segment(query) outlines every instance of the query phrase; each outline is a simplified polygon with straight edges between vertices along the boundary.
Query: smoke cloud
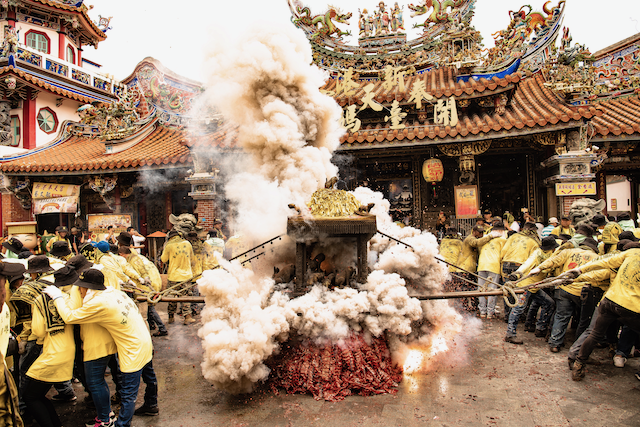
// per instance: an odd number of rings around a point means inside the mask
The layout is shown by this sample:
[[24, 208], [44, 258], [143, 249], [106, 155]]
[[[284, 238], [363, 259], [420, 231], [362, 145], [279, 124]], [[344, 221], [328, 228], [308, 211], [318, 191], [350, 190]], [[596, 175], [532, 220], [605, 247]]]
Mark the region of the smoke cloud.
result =
[[[237, 262], [219, 261], [222, 268], [205, 272], [197, 283], [206, 303], [202, 314], [204, 323], [199, 333], [205, 353], [202, 368], [204, 376], [217, 387], [233, 393], [249, 392], [270, 374], [264, 361], [278, 352], [281, 343], [294, 336], [311, 340], [339, 342], [355, 330], [370, 337], [385, 334], [399, 348], [431, 333], [438, 322], [462, 324], [461, 319], [447, 304], [427, 304], [410, 297], [409, 292], [438, 292], [448, 272], [444, 266], [436, 262], [437, 244], [434, 236], [416, 229], [396, 226], [388, 215], [389, 203], [380, 194], [361, 187], [353, 193], [362, 204], [375, 203], [371, 213], [376, 215], [379, 229], [411, 245], [413, 250], [377, 234], [370, 242], [369, 273], [365, 281], [353, 287], [330, 289], [318, 282], [304, 295], [291, 299], [286, 286], [276, 285], [268, 268], [245, 269]], [[235, 129], [236, 142], [247, 155], [242, 164], [227, 172], [224, 195], [237, 210], [236, 228], [245, 238], [258, 242], [285, 233], [287, 217], [294, 213], [286, 206], [293, 202], [308, 216], [307, 203], [313, 193], [339, 170], [331, 162], [332, 153], [339, 146], [341, 110], [333, 100], [319, 92], [326, 76], [311, 64], [311, 49], [303, 34], [292, 28], [260, 28], [246, 34], [236, 43], [218, 42], [206, 61], [210, 75], [203, 102], [213, 105], [224, 117], [230, 129]], [[328, 239], [315, 245], [314, 254], [322, 250], [335, 268], [355, 265], [354, 249]], [[292, 263], [291, 240], [285, 239], [289, 249], [278, 248], [264, 261], [272, 265]]]

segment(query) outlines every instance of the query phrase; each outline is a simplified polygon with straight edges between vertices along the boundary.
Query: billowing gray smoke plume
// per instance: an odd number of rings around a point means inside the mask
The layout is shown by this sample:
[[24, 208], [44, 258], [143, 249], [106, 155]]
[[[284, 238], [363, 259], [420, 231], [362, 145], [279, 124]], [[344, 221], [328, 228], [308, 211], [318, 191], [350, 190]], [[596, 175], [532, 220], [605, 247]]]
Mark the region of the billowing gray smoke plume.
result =
[[215, 106], [231, 127], [237, 126], [237, 140], [244, 151], [250, 155], [244, 167], [244, 173], [235, 173], [226, 186], [226, 196], [238, 208], [237, 226], [242, 234], [267, 239], [284, 231], [289, 202], [304, 206], [310, 194], [327, 180], [337, 174], [337, 168], [330, 162], [332, 153], [339, 144], [339, 138], [343, 131], [339, 125], [341, 109], [331, 98], [318, 92], [326, 77], [322, 71], [309, 65], [312, 59], [310, 46], [303, 34], [293, 28], [260, 28], [246, 34], [236, 42], [217, 42], [205, 63], [209, 75], [204, 100]]
[[[401, 353], [405, 345], [399, 338], [414, 335], [416, 341], [429, 330], [415, 331], [413, 325], [424, 320], [425, 314], [419, 301], [410, 297], [404, 277], [408, 277], [414, 290], [421, 293], [438, 291], [446, 275], [446, 269], [434, 260], [438, 247], [433, 236], [412, 228], [401, 228], [393, 224], [388, 214], [389, 205], [380, 194], [360, 188], [354, 194], [361, 203], [376, 202], [372, 213], [376, 215], [380, 229], [411, 244], [413, 251], [379, 236], [372, 240], [369, 265], [372, 270], [365, 282], [356, 287], [330, 290], [318, 283], [305, 295], [292, 299], [258, 268], [247, 269], [234, 262], [220, 261], [222, 268], [205, 272], [197, 284], [207, 303], [202, 314], [203, 325], [199, 332], [205, 353], [202, 368], [204, 376], [217, 387], [235, 393], [249, 392], [270, 374], [264, 360], [278, 351], [280, 343], [296, 334], [316, 341], [331, 340], [338, 343], [354, 330], [377, 336], [387, 332], [395, 349]], [[244, 170], [237, 170], [229, 176], [225, 186], [226, 196], [237, 208], [237, 231], [247, 239], [259, 241], [284, 233], [287, 216], [293, 214], [286, 206], [293, 202], [307, 214], [306, 204], [315, 190], [324, 185], [325, 180], [337, 174], [337, 169], [330, 161], [333, 150], [338, 146], [341, 133], [338, 123], [341, 110], [332, 99], [319, 93], [324, 77], [321, 71], [311, 65], [311, 51], [307, 40], [294, 28], [253, 30], [236, 43], [217, 43], [207, 63], [211, 73], [205, 98], [223, 114], [229, 128], [237, 127], [237, 142], [249, 155]], [[460, 322], [460, 317], [445, 302], [426, 320], [443, 319], [449, 323]], [[331, 242], [324, 242], [327, 258], [350, 260], [354, 254], [332, 252]], [[268, 260], [283, 263], [290, 260]]]

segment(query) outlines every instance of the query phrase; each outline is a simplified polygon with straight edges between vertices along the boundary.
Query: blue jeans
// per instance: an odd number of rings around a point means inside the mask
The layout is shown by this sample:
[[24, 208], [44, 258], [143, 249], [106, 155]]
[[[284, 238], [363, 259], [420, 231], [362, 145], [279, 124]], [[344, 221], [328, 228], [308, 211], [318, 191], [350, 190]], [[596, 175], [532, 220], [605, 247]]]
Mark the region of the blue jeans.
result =
[[145, 391], [144, 400], [144, 404], [148, 407], [152, 407], [157, 406], [158, 392], [158, 385], [156, 376], [153, 367], [151, 360], [142, 370], [142, 379], [146, 386]]
[[[479, 277], [478, 282], [479, 289], [485, 285], [491, 289], [496, 289], [499, 287], [495, 284], [501, 284], [501, 275], [487, 271], [481, 271], [477, 273]], [[480, 297], [479, 300], [479, 307], [478, 307], [480, 314], [485, 314], [494, 315], [497, 298], [496, 296], [491, 296], [487, 297]], [[492, 282], [490, 282], [484, 279], [488, 279]]]
[[121, 388], [120, 392], [121, 398], [121, 405], [117, 421], [115, 425], [118, 427], [129, 427], [132, 419], [135, 408], [135, 404], [140, 384], [141, 376], [143, 369], [137, 371], [128, 373], [122, 372], [121, 375]]
[[557, 289], [555, 294], [556, 306], [556, 315], [555, 313], [551, 334], [548, 342], [550, 347], [559, 347], [563, 345], [566, 331], [572, 316], [574, 309], [581, 307], [581, 300], [579, 296], [576, 296], [567, 292], [562, 289]]
[[509, 315], [507, 331], [507, 336], [515, 337], [517, 333], [517, 325], [520, 318], [526, 309], [529, 300], [536, 303], [542, 307], [542, 311], [539, 319], [536, 324], [536, 329], [541, 330], [547, 329], [551, 314], [554, 307], [554, 301], [543, 291], [539, 290], [538, 292], [532, 293], [528, 291], [523, 294], [519, 298], [519, 303], [523, 304], [512, 308]]
[[105, 373], [108, 364], [113, 355], [109, 355], [98, 359], [84, 362], [86, 381], [86, 385], [90, 393], [96, 408], [97, 418], [103, 422], [109, 422], [109, 413], [111, 412], [110, 399], [110, 391], [107, 383], [105, 379]]

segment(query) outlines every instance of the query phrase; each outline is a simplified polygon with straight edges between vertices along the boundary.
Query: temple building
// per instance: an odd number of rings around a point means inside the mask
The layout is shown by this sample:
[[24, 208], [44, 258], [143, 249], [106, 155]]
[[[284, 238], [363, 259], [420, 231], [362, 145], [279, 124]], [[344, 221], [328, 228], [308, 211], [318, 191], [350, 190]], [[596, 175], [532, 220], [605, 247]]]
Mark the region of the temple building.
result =
[[[344, 136], [338, 155], [350, 159], [340, 173], [350, 189], [364, 184], [386, 194], [396, 218], [426, 229], [434, 226], [438, 213], [442, 210], [467, 230], [484, 209], [501, 216], [507, 210], [518, 219], [524, 211], [546, 218], [566, 214], [573, 201], [582, 197], [607, 199], [607, 181], [628, 180], [627, 198], [607, 207], [609, 212], [629, 211], [637, 214], [638, 187], [636, 151], [640, 119], [640, 102], [638, 95], [637, 36], [592, 55], [585, 46], [571, 44], [570, 30], [561, 26], [565, 3], [546, 3], [540, 13], [526, 5], [511, 14], [509, 27], [495, 34], [496, 45], [482, 56], [481, 38], [471, 23], [476, 1], [456, 0], [446, 9], [437, 1], [408, 6], [424, 32], [412, 41], [406, 38], [402, 8], [379, 3], [373, 11], [362, 10], [358, 18], [360, 33], [357, 46], [344, 44], [339, 24], [346, 15], [340, 11], [314, 17], [300, 2], [290, 2], [293, 23], [305, 32], [313, 50], [314, 62], [332, 76], [321, 90], [333, 97], [343, 109]], [[317, 24], [319, 16], [334, 16], [335, 24], [322, 20]]]
[[[317, 15], [297, 0], [289, 0], [292, 23], [308, 37], [315, 64], [330, 75], [321, 91], [334, 98], [344, 111], [341, 121], [346, 130], [336, 155], [342, 186], [351, 190], [363, 184], [381, 192], [390, 200], [394, 217], [425, 229], [433, 227], [440, 210], [446, 213], [460, 229], [468, 230], [483, 209], [500, 215], [508, 211], [519, 219], [524, 211], [545, 218], [564, 215], [574, 201], [583, 197], [606, 200], [608, 213], [639, 212], [640, 68], [637, 64], [640, 34], [593, 54], [584, 46], [573, 43], [569, 29], [562, 27], [565, 2], [548, 2], [537, 12], [528, 5], [510, 13], [510, 25], [495, 34], [495, 47], [486, 51], [472, 22], [475, 0], [427, 1], [406, 5], [375, 3], [355, 14], [331, 7]], [[105, 41], [108, 19], [92, 22], [82, 1], [50, 0], [16, 0], [0, 4], [4, 35], [0, 57], [0, 113], [1, 222], [4, 236], [7, 222], [37, 219], [42, 232], [58, 224], [77, 225], [99, 232], [107, 222], [122, 218], [145, 234], [168, 228], [168, 213], [195, 212], [204, 227], [233, 209], [225, 202], [215, 158], [222, 152], [236, 153], [232, 125], [222, 125], [216, 112], [202, 112], [195, 118], [191, 109], [204, 89], [199, 83], [173, 73], [151, 57], [141, 61], [127, 78], [119, 82], [101, 73], [99, 65], [83, 57], [83, 47]], [[344, 26], [352, 17], [358, 20], [357, 44], [346, 44]], [[405, 27], [418, 26], [422, 32], [410, 40]]]

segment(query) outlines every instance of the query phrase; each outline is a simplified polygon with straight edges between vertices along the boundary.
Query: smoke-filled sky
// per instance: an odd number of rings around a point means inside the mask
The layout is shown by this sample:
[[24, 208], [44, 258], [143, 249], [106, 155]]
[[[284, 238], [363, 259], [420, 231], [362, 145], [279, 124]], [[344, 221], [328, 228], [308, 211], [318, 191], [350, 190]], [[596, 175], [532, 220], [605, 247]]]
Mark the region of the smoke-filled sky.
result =
[[[168, 68], [179, 74], [192, 79], [203, 81], [206, 75], [203, 59], [207, 44], [216, 43], [216, 33], [239, 34], [254, 26], [257, 21], [267, 21], [282, 25], [291, 25], [287, 0], [195, 1], [177, 2], [173, 0], [136, 1], [126, 0], [91, 0], [94, 7], [88, 14], [96, 21], [99, 15], [113, 17], [107, 40], [99, 45], [99, 50], [86, 47], [82, 56], [103, 65], [104, 72], [112, 74], [118, 79], [123, 79], [131, 73], [137, 63], [148, 56], [158, 59]], [[610, 3], [593, 0], [567, 0], [564, 25], [570, 27], [574, 42], [585, 44], [593, 53], [640, 32], [640, 2], [636, 0], [626, 0]], [[545, 0], [478, 0], [473, 24], [483, 34], [485, 47], [494, 46], [491, 34], [506, 27], [509, 22], [508, 10], [517, 10], [524, 4], [531, 4], [535, 10], [541, 10]], [[332, 2], [328, 0], [303, 0], [311, 9], [313, 14], [323, 13], [328, 3], [339, 5], [343, 11], [352, 12], [350, 31], [357, 35], [358, 8], [373, 9], [379, 0], [343, 0]], [[410, 29], [414, 23], [424, 22], [424, 17], [410, 18], [406, 5], [410, 3], [419, 4], [420, 0], [408, 1], [399, 0], [398, 4], [405, 5], [405, 28], [409, 29], [409, 38], [415, 37], [415, 30]], [[351, 37], [348, 44], [357, 44], [356, 37]], [[396, 0], [386, 0], [387, 7]], [[557, 0], [552, 0], [551, 5], [557, 4]]]

